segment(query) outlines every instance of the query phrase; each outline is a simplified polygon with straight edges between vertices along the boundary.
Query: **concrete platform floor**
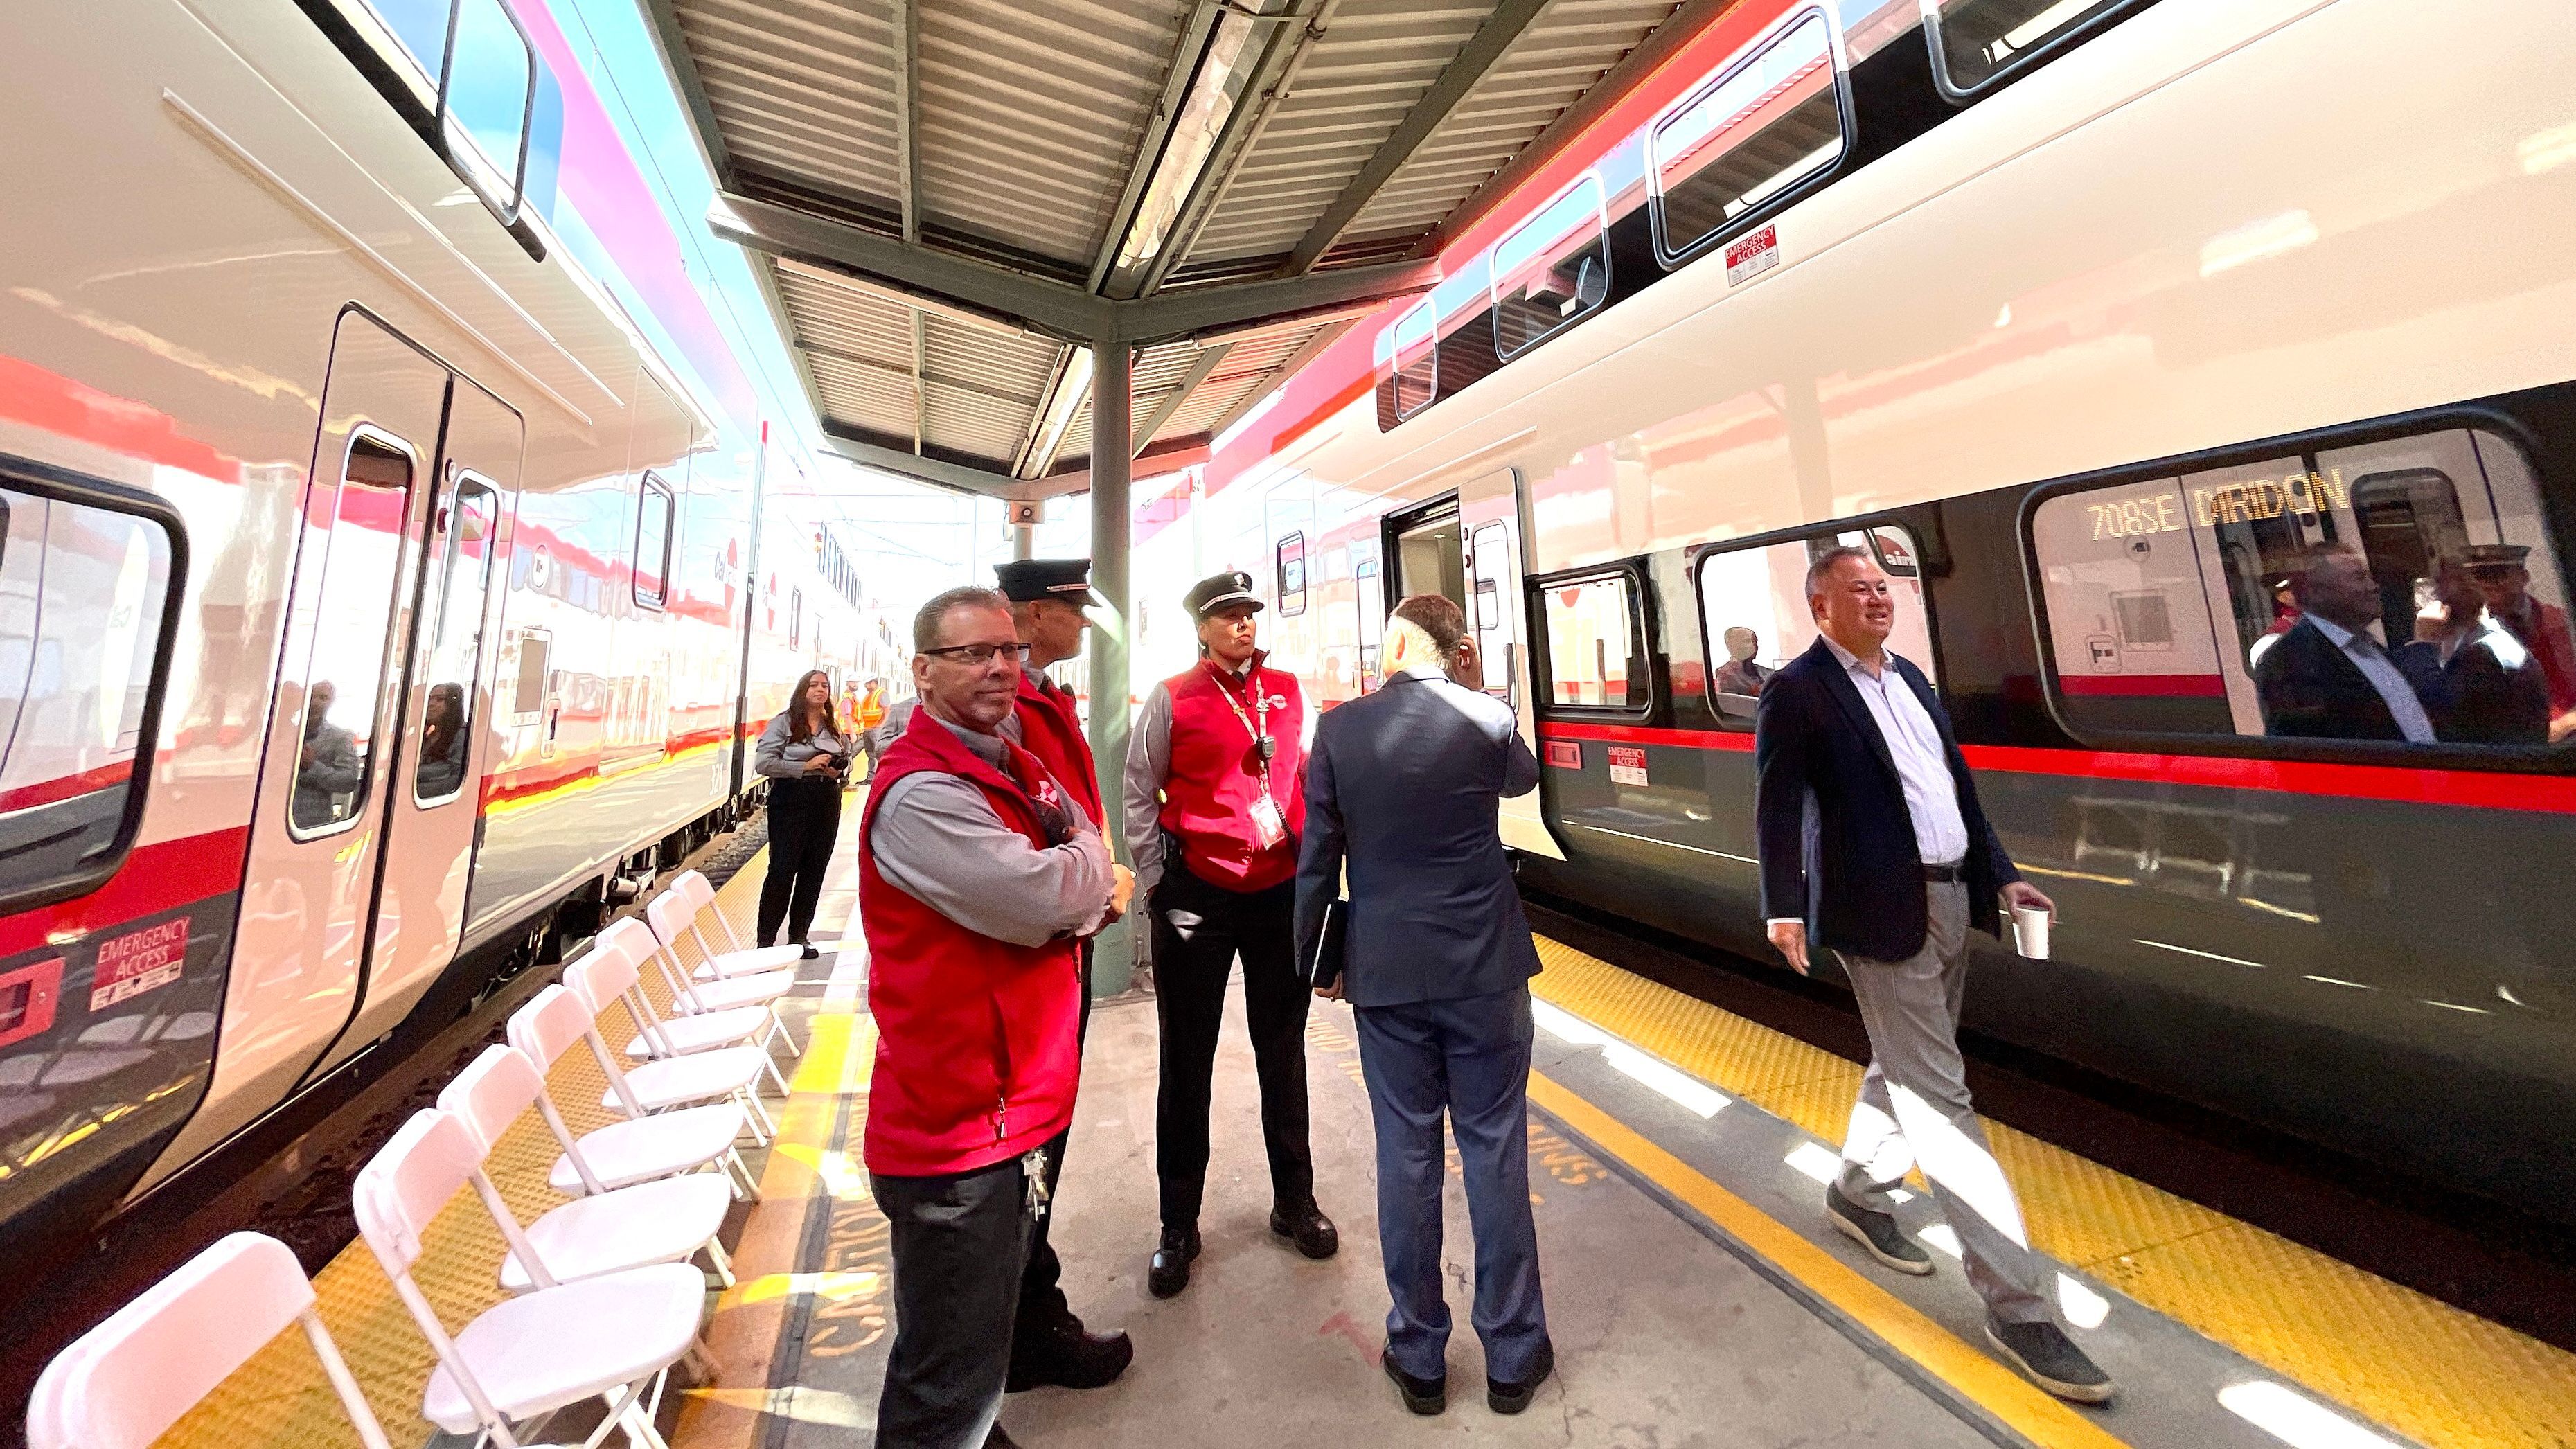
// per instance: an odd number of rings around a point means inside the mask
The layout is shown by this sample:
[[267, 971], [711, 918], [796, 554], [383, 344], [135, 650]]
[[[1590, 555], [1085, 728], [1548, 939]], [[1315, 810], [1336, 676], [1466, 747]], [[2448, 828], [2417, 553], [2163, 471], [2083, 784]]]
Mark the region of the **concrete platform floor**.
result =
[[[1535, 1120], [1531, 1177], [1558, 1374], [1523, 1417], [1496, 1417], [1482, 1402], [1482, 1355], [1469, 1327], [1471, 1251], [1463, 1192], [1454, 1176], [1447, 1196], [1452, 1402], [1446, 1415], [1425, 1420], [1405, 1413], [1377, 1365], [1387, 1303], [1376, 1237], [1372, 1129], [1347, 1007], [1319, 1003], [1309, 1025], [1310, 1098], [1319, 1198], [1343, 1231], [1339, 1256], [1311, 1263], [1266, 1229], [1270, 1197], [1238, 987], [1218, 1064], [1203, 1253], [1188, 1291], [1169, 1302], [1148, 1295], [1144, 1271], [1157, 1232], [1153, 1161], [1156, 1025], [1150, 998], [1108, 1003], [1094, 1014], [1083, 1091], [1054, 1231], [1073, 1305], [1095, 1329], [1123, 1328], [1136, 1339], [1137, 1361], [1116, 1385], [1088, 1392], [1045, 1389], [1009, 1396], [1001, 1422], [1029, 1446], [1341, 1445], [1456, 1441], [1658, 1449], [1856, 1444], [1943, 1446], [1985, 1443], [1984, 1437], [1674, 1213]], [[792, 1363], [732, 1364], [707, 1400], [768, 1411], [684, 1416], [678, 1449], [747, 1442], [785, 1449], [865, 1443], [891, 1333], [879, 1310], [874, 1319], [837, 1312], [781, 1337]], [[830, 1228], [807, 1241], [881, 1250], [883, 1228], [845, 1180]]]

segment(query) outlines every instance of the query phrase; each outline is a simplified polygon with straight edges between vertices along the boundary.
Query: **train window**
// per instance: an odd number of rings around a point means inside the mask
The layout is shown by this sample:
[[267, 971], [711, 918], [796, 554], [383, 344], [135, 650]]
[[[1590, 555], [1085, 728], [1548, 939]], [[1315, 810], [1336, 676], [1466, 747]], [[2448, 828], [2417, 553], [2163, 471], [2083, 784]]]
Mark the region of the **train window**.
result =
[[633, 598], [641, 607], [657, 610], [664, 608], [672, 546], [675, 501], [671, 488], [657, 474], [646, 472], [639, 490], [632, 579]]
[[1829, 548], [1849, 546], [1868, 548], [1889, 578], [1895, 605], [1894, 624], [1886, 648], [1920, 667], [1937, 686], [1939, 682], [1915, 540], [1903, 526], [1885, 522], [1862, 529], [1824, 532], [1796, 539], [1708, 552], [1697, 563], [1695, 579], [1702, 619], [1708, 702], [1720, 724], [1732, 730], [1752, 730], [1759, 695], [1774, 672], [1814, 645], [1819, 633], [1806, 599], [1805, 578], [1813, 561]]
[[1512, 579], [1509, 532], [1501, 521], [1491, 521], [1478, 525], [1471, 536], [1468, 563], [1471, 601], [1467, 619], [1475, 641], [1484, 691], [1512, 702], [1516, 640], [1514, 600], [1507, 595]]
[[1355, 564], [1353, 571], [1357, 608], [1358, 666], [1363, 689], [1376, 672], [1387, 610], [1378, 559], [1368, 556]]
[[2074, 732], [2286, 737], [2498, 752], [2542, 749], [2576, 735], [2576, 642], [2568, 623], [2566, 577], [2546, 539], [2533, 465], [2513, 441], [2484, 427], [2453, 427], [2250, 459], [2225, 467], [2045, 495], [2029, 513], [2030, 547], [2039, 570], [2057, 707]]
[[1634, 590], [1630, 576], [1620, 573], [1548, 583], [1543, 590], [1551, 676], [1550, 703], [1557, 707], [1639, 712], [1650, 702]]
[[1598, 175], [1585, 174], [1498, 243], [1493, 250], [1490, 283], [1497, 355], [1506, 361], [1567, 324], [1599, 307], [1608, 296], [1610, 258], [1603, 187]]
[[42, 485], [10, 477], [0, 493], [0, 753], [0, 899], [14, 907], [34, 897], [62, 896], [90, 886], [114, 868], [132, 839], [166, 665], [173, 611], [174, 530], [165, 520], [126, 510], [122, 499], [38, 490]]
[[2046, 54], [2072, 45], [2150, 0], [1921, 0], [1937, 80], [1950, 98], [1963, 101], [1999, 79], [2033, 64]]
[[525, 171], [528, 132], [535, 92], [536, 56], [526, 34], [501, 0], [458, 0], [450, 20], [448, 58], [439, 75], [439, 120], [451, 162], [507, 219], [516, 215]]
[[1835, 167], [1849, 146], [1849, 113], [1831, 20], [1826, 10], [1809, 9], [1773, 28], [1673, 106], [1649, 129], [1648, 158], [1658, 250], [1667, 262], [1677, 261], [1766, 214]]
[[430, 595], [424, 604], [424, 712], [414, 784], [415, 802], [425, 806], [459, 796], [471, 761], [473, 717], [492, 561], [497, 539], [498, 498], [490, 485], [470, 475], [461, 475], [438, 519], [429, 557], [435, 562]]
[[1400, 316], [1391, 327], [1393, 385], [1397, 418], [1409, 417], [1433, 400], [1437, 390], [1437, 314], [1432, 300], [1427, 298]]
[[322, 568], [297, 736], [296, 778], [289, 800], [289, 824], [299, 839], [350, 827], [371, 793], [378, 706], [384, 692], [386, 657], [415, 465], [408, 449], [385, 435], [363, 428], [353, 433], [331, 502], [326, 542], [318, 554]]
[[1292, 532], [1280, 541], [1274, 553], [1275, 593], [1280, 618], [1296, 617], [1304, 613], [1306, 598], [1306, 571], [1305, 542], [1302, 532]]

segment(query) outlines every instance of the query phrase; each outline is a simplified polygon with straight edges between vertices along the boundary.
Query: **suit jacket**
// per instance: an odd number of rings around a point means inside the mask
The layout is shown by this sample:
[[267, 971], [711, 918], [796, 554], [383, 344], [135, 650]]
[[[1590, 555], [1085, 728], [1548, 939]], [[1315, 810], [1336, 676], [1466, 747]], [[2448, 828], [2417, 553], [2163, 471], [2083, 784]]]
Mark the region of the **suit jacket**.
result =
[[1537, 788], [1538, 762], [1519, 736], [1510, 705], [1425, 672], [1400, 674], [1371, 694], [1341, 704], [1320, 716], [1308, 760], [1306, 818], [1296, 889], [1298, 960], [1308, 960], [1320, 934], [1325, 904], [1338, 893], [1346, 859], [1351, 905], [1345, 940], [1345, 999], [1362, 1008], [1479, 996], [1518, 986], [1541, 968], [1498, 832], [1499, 800]]
[[[1920, 951], [1928, 933], [1928, 900], [1914, 828], [1888, 744], [1841, 662], [1822, 639], [1774, 674], [1762, 692], [1756, 726], [1756, 817], [1764, 919], [1799, 918], [1806, 923], [1810, 944], [1884, 961], [1902, 961]], [[1891, 652], [1885, 663], [1914, 693], [1936, 727], [1954, 784], [1969, 846], [1963, 865], [1973, 926], [2000, 935], [1999, 889], [2021, 877], [1986, 820], [1946, 710], [1918, 668]]]
[[2263, 653], [2253, 672], [2267, 734], [2278, 737], [2405, 741], [2405, 736], [2380, 693], [2347, 654], [2306, 617]]
[[2503, 628], [2490, 625], [2462, 643], [2446, 664], [2436, 643], [2413, 641], [2394, 653], [2394, 660], [2425, 706], [2438, 738], [2445, 743], [2546, 745], [2551, 705], [2547, 681], [2539, 661]]

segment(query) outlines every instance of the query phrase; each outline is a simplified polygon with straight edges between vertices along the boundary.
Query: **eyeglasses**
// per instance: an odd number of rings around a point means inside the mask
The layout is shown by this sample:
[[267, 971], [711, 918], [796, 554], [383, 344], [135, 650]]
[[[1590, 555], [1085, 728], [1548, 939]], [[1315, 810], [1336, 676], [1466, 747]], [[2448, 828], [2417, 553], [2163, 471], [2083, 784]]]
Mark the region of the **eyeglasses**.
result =
[[921, 655], [951, 659], [972, 666], [982, 666], [990, 663], [998, 655], [1007, 654], [1015, 663], [1024, 661], [1030, 651], [1031, 645], [1017, 641], [1003, 644], [977, 643], [916, 651]]

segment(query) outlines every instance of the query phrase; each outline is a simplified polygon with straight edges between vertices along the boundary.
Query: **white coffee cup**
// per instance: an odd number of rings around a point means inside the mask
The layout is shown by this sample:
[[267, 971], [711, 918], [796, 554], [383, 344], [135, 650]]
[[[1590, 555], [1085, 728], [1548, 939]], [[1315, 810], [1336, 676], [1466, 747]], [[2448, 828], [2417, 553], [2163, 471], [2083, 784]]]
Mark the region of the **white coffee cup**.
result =
[[2047, 908], [2022, 905], [2013, 907], [2013, 929], [2018, 953], [2026, 959], [2048, 960], [2051, 916]]

